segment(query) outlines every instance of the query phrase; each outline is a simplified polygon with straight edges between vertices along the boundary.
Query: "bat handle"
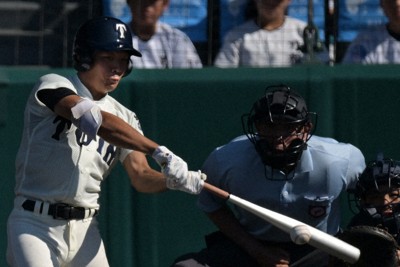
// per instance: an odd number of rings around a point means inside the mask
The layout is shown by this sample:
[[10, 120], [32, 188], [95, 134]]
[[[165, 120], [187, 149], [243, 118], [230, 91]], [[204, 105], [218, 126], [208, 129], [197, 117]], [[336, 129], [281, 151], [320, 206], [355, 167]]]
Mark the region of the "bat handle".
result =
[[229, 199], [230, 195], [229, 193], [217, 187], [205, 182], [203, 188], [219, 197], [225, 199]]

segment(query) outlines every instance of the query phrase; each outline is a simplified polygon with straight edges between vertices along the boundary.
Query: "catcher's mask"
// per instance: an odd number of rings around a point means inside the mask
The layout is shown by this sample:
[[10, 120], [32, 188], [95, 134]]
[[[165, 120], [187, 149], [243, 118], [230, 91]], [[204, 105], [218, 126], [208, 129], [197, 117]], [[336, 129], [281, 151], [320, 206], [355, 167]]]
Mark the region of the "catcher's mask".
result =
[[[369, 163], [361, 175], [359, 176], [358, 181], [354, 190], [349, 190], [349, 204], [354, 214], [354, 205], [358, 211], [363, 211], [374, 219], [376, 223], [381, 225], [388, 230], [388, 232], [398, 238], [398, 234], [400, 230], [400, 204], [398, 201], [400, 190], [400, 161], [393, 161], [392, 159], [384, 158], [382, 154], [379, 154], [376, 160]], [[372, 195], [376, 195], [383, 199], [381, 205], [372, 205], [366, 201], [367, 197]], [[385, 194], [389, 194], [390, 201], [387, 202], [384, 200]], [[389, 209], [391, 213], [384, 213], [384, 211]]]
[[[286, 85], [281, 85], [267, 87], [265, 95], [255, 102], [250, 112], [242, 116], [242, 124], [244, 132], [248, 138], [254, 145], [264, 164], [269, 166], [273, 169], [277, 169], [287, 174], [294, 169], [302, 154], [303, 150], [307, 147], [306, 143], [312, 135], [312, 131], [311, 115], [317, 114], [308, 112], [305, 100], [299, 95], [294, 92]], [[267, 179], [274, 179], [272, 175]]]
[[[134, 56], [141, 57], [141, 53], [134, 48], [132, 44], [132, 36], [128, 25], [118, 19], [111, 17], [99, 17], [89, 20], [80, 26], [75, 36], [73, 46], [73, 52], [74, 68], [79, 71], [86, 71], [90, 69], [95, 51], [125, 51]], [[132, 63], [129, 61], [127, 70], [124, 76], [128, 75], [132, 69]]]

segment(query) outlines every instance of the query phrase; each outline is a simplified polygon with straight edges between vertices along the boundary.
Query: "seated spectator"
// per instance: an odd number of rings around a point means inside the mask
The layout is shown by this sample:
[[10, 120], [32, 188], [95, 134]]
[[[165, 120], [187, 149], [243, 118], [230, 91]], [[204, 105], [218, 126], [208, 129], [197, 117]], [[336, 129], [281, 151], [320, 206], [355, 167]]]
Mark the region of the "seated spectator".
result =
[[360, 32], [348, 48], [344, 57], [342, 63], [346, 64], [350, 63], [373, 64], [396, 64], [400, 63], [400, 2], [391, 0], [380, 0], [380, 4], [388, 21], [386, 24], [376, 25], [370, 27]]
[[307, 24], [303, 21], [287, 16], [287, 8], [292, 0], [250, 0], [255, 6], [255, 15], [245, 22], [229, 31], [226, 35], [222, 46], [216, 57], [214, 64], [218, 67], [264, 67], [271, 66], [275, 67], [288, 66], [301, 62], [303, 57], [301, 49], [304, 44], [303, 33]]
[[159, 21], [159, 19], [169, 4], [169, 0], [126, 0], [132, 12], [132, 20], [129, 25], [132, 31], [133, 39], [133, 46], [138, 48], [142, 55], [141, 59], [132, 57], [133, 67], [136, 68], [202, 68], [202, 63], [194, 45], [188, 36], [180, 30]]

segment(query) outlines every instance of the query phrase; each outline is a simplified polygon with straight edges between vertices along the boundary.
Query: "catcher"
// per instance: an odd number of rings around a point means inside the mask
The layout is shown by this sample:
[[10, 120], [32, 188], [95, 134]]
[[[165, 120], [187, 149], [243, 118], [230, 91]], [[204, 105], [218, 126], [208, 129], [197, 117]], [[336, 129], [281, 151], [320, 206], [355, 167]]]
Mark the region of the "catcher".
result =
[[400, 234], [400, 165], [400, 161], [384, 158], [379, 154], [376, 160], [369, 163], [359, 178], [355, 189], [349, 192], [349, 202], [350, 208], [354, 213], [354, 206], [358, 211], [349, 223], [347, 230], [340, 234], [339, 238], [359, 248], [361, 252], [360, 258], [355, 265], [349, 265], [341, 262], [337, 259], [332, 259], [332, 266], [361, 266], [366, 267], [371, 266], [390, 267], [395, 267], [400, 266], [400, 250], [399, 246]]

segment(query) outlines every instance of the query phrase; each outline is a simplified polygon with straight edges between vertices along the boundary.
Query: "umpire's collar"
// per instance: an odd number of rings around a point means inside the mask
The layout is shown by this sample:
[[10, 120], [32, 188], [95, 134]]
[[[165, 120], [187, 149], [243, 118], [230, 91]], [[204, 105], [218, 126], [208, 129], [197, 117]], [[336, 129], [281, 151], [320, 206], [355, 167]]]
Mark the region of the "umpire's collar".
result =
[[313, 170], [313, 163], [311, 153], [309, 148], [307, 145], [307, 149], [304, 150], [302, 154], [297, 167], [295, 171], [296, 173], [300, 173], [309, 172]]

